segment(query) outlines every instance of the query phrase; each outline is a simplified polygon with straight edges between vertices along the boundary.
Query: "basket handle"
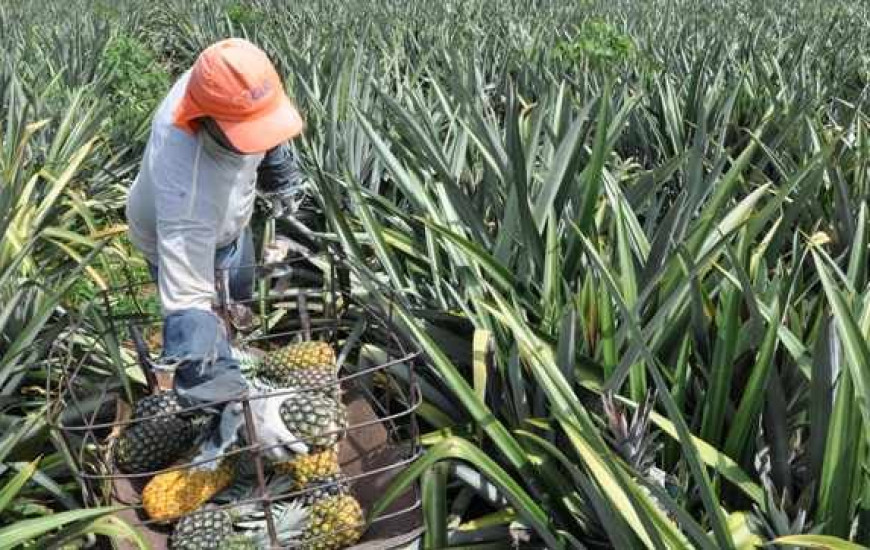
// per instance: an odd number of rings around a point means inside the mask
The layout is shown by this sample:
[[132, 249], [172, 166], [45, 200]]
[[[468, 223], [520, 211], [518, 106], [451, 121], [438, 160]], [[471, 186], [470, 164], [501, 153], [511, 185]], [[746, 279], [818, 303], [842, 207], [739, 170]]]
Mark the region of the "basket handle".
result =
[[155, 393], [159, 391], [159, 384], [155, 372], [155, 366], [152, 360], [146, 343], [137, 325], [133, 321], [129, 321], [128, 327], [135, 346], [140, 366], [142, 368], [144, 376], [148, 385], [150, 393]]

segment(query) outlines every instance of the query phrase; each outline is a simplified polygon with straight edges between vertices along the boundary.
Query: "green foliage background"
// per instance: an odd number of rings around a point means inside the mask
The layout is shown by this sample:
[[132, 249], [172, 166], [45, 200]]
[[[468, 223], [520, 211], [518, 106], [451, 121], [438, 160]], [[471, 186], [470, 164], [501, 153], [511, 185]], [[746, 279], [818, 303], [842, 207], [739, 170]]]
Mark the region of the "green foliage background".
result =
[[[395, 308], [403, 334], [424, 350], [428, 365], [422, 381], [425, 455], [384, 498], [392, 497], [406, 482], [423, 484], [428, 547], [530, 540], [551, 547], [747, 547], [765, 542], [843, 548], [870, 544], [868, 463], [870, 302], [867, 289], [870, 36], [867, 2], [717, 0], [448, 2], [274, 0], [232, 1], [94, 2], [41, 0], [0, 5], [0, 230], [0, 518], [0, 540], [78, 544], [87, 532], [132, 537], [132, 531], [99, 512], [85, 514], [71, 463], [45, 420], [57, 390], [46, 366], [53, 341], [70, 355], [99, 334], [100, 320], [86, 305], [96, 291], [142, 271], [142, 262], [123, 239], [122, 204], [147, 136], [149, 114], [171, 82], [205, 46], [224, 36], [246, 36], [268, 51], [307, 120], [306, 133], [296, 144], [330, 225], [317, 238], [342, 249], [354, 271], [357, 292]], [[120, 393], [138, 391], [123, 369], [126, 350], [99, 340], [102, 360], [87, 367], [86, 385], [110, 379]], [[383, 284], [401, 292], [399, 299], [380, 293]]]

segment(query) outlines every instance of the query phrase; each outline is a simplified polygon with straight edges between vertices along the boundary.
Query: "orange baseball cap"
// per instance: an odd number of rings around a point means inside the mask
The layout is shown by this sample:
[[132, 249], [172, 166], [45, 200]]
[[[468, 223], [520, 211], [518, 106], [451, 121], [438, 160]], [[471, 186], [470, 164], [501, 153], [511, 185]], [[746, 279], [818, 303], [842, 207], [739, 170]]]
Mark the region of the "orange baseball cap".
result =
[[300, 114], [286, 95], [278, 73], [264, 52], [249, 41], [231, 37], [211, 45], [200, 54], [191, 70], [185, 93], [174, 113], [174, 124], [191, 134], [198, 130], [197, 118], [212, 117], [234, 147], [244, 153], [264, 152], [300, 134], [304, 126]]

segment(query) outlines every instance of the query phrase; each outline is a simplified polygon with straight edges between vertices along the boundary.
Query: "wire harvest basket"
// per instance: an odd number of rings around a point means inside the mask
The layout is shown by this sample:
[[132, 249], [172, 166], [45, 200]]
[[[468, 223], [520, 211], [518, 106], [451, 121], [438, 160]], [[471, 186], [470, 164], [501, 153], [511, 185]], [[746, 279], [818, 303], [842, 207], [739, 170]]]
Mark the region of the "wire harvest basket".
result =
[[[291, 259], [242, 267], [256, 280], [254, 297], [235, 301], [229, 294], [231, 271], [217, 272], [218, 299], [215, 310], [224, 319], [235, 348], [260, 356], [291, 344], [314, 341], [328, 343], [333, 350], [339, 375], [336, 383], [348, 422], [339, 431], [338, 457], [341, 487], [357, 500], [364, 514], [357, 524], [334, 527], [362, 534], [352, 548], [396, 548], [416, 540], [422, 530], [419, 488], [413, 484], [388, 507], [373, 515], [373, 508], [393, 479], [421, 454], [415, 411], [422, 399], [414, 376], [419, 353], [395, 331], [391, 312], [350, 291], [346, 271], [333, 251], [319, 256], [299, 255]], [[265, 426], [257, 426], [251, 405], [256, 399], [331, 389], [321, 386], [277, 389], [265, 395], [250, 395], [239, 399], [246, 419], [238, 443], [219, 457], [243, 468], [253, 481], [252, 491], [215, 501], [167, 522], [149, 518], [142, 506], [142, 488], [157, 475], [191, 466], [192, 451], [166, 467], [129, 473], [119, 470], [113, 457], [117, 440], [130, 426], [155, 420], [205, 413], [232, 400], [219, 401], [145, 417], [132, 417], [136, 400], [172, 388], [172, 373], [143, 367], [151, 362], [161, 347], [162, 319], [157, 306], [155, 282], [149, 280], [135, 281], [131, 275], [124, 285], [107, 290], [79, 316], [80, 322], [56, 341], [48, 365], [61, 371], [48, 377], [60, 383], [51, 393], [57, 397], [51, 410], [51, 422], [80, 476], [83, 500], [90, 505], [120, 504], [128, 507], [118, 515], [138, 526], [155, 548], [168, 547], [176, 520], [208, 510], [254, 513], [264, 527], [256, 533], [268, 548], [330, 548], [336, 534], [326, 529], [286, 538], [275, 512], [288, 502], [311, 502], [315, 491], [323, 491], [325, 486], [303, 487], [270, 482], [280, 477], [265, 456], [267, 449], [257, 437]], [[326, 486], [340, 483], [331, 477]]]

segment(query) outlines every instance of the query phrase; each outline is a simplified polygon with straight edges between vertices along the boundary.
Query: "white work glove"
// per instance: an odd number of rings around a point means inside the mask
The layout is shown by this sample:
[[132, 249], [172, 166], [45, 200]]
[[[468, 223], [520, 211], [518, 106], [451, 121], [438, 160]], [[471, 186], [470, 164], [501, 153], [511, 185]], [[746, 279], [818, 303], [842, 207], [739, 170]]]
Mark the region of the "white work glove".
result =
[[[288, 430], [280, 414], [280, 406], [288, 395], [283, 395], [250, 398], [250, 404], [256, 435], [265, 455], [274, 462], [284, 462], [292, 460], [294, 454], [308, 454], [309, 448], [299, 437]], [[227, 452], [240, 436], [247, 440], [247, 431], [244, 424], [244, 411], [241, 402], [232, 402], [227, 404], [222, 412], [219, 426], [220, 434], [220, 444], [216, 443], [214, 437], [209, 437], [202, 445], [198, 454], [193, 461], [201, 470], [215, 470], [220, 464], [217, 458]], [[254, 443], [248, 441], [248, 446]]]
[[294, 454], [308, 454], [309, 448], [299, 437], [288, 430], [280, 414], [280, 406], [287, 398], [286, 393], [281, 395], [251, 399], [250, 403], [254, 420], [256, 435], [264, 450], [265, 455], [274, 462], [284, 462], [292, 460]]

